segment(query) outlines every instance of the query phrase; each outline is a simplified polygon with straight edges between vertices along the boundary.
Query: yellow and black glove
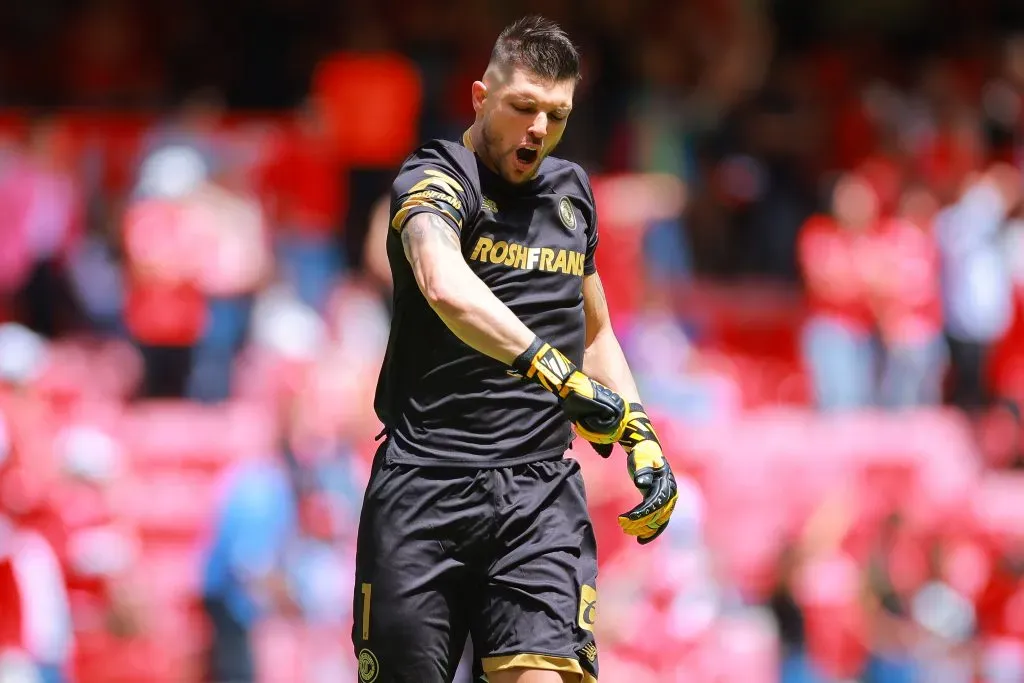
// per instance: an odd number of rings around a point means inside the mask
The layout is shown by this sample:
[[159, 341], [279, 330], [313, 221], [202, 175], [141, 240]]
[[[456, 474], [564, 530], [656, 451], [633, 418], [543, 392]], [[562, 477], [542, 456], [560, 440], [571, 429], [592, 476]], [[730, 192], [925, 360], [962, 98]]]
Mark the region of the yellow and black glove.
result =
[[[659, 536], [667, 526], [678, 497], [678, 489], [673, 473], [664, 455], [659, 441], [649, 418], [640, 403], [631, 403], [628, 408], [625, 429], [619, 442], [627, 454], [627, 469], [635, 485], [644, 497], [640, 504], [619, 516], [619, 524], [626, 533], [635, 536], [640, 544], [649, 543]], [[605, 458], [611, 454], [613, 446], [593, 443], [595, 450]]]
[[557, 396], [561, 406], [580, 436], [595, 444], [613, 444], [621, 439], [625, 428], [626, 407], [622, 398], [609, 388], [585, 375], [565, 355], [549, 344], [537, 338], [526, 351], [513, 361], [512, 365], [523, 377], [535, 381]]

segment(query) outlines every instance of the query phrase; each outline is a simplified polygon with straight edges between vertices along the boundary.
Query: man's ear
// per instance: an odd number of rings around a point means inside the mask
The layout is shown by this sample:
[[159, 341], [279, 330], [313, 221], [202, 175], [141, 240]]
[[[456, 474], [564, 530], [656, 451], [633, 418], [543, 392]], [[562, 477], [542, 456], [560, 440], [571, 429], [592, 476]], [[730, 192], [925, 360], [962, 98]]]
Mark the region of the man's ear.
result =
[[488, 90], [487, 86], [484, 82], [477, 80], [472, 85], [472, 99], [474, 111], [478, 112], [482, 110], [484, 102], [488, 95]]

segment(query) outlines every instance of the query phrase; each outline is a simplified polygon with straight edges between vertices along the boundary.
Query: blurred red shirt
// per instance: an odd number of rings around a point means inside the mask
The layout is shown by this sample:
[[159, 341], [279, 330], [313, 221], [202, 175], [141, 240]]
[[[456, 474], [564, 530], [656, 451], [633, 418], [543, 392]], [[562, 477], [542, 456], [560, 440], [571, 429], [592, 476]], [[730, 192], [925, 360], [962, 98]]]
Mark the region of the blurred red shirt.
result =
[[0, 291], [13, 291], [24, 285], [36, 263], [50, 259], [60, 262], [64, 260], [77, 244], [83, 228], [84, 205], [81, 190], [74, 177], [58, 169], [48, 168], [26, 155], [0, 169], [0, 213], [4, 218], [0, 226]]
[[864, 263], [869, 259], [873, 245], [870, 233], [854, 233], [843, 229], [829, 216], [818, 215], [811, 218], [804, 224], [798, 239], [798, 260], [804, 276], [811, 316], [823, 316], [844, 324], [853, 331], [866, 333], [872, 328], [873, 322]]
[[1024, 581], [1021, 576], [1016, 576], [997, 561], [994, 565], [988, 581], [976, 599], [977, 622], [979, 634], [987, 638], [1024, 638]]
[[873, 236], [874, 246], [872, 260], [877, 270], [872, 278], [872, 303], [878, 327], [883, 339], [887, 344], [910, 345], [926, 343], [941, 334], [943, 327], [943, 313], [941, 295], [941, 262], [937, 247], [930, 233], [909, 221], [901, 219], [891, 219], [884, 222]]
[[867, 653], [865, 645], [867, 624], [860, 595], [860, 569], [855, 560], [844, 553], [839, 552], [809, 561], [799, 573], [796, 590], [798, 601], [804, 611], [808, 652], [819, 669], [836, 678], [854, 677], [862, 669]]
[[279, 141], [262, 179], [266, 195], [273, 198], [272, 218], [279, 228], [316, 235], [328, 235], [339, 227], [347, 210], [347, 184], [342, 176], [343, 167], [339, 157], [324, 136], [319, 136], [301, 124], [289, 128]]
[[152, 199], [138, 202], [127, 211], [124, 220], [124, 241], [129, 273], [125, 316], [128, 329], [137, 340], [150, 345], [189, 346], [200, 338], [206, 323], [206, 303], [196, 281], [196, 257], [203, 247], [189, 238], [180, 219], [181, 207], [171, 200]]
[[332, 147], [354, 166], [384, 168], [400, 165], [402, 159], [417, 146], [418, 120], [420, 116], [423, 96], [421, 75], [415, 63], [402, 53], [386, 52], [338, 52], [325, 56], [316, 67], [312, 77], [311, 90], [323, 110]]
[[70, 643], [70, 634], [67, 629], [66, 598], [59, 565], [51, 547], [43, 537], [34, 531], [13, 526], [4, 518], [0, 516], [0, 650], [11, 648], [25, 653], [34, 658], [55, 661], [59, 661], [67, 654]]

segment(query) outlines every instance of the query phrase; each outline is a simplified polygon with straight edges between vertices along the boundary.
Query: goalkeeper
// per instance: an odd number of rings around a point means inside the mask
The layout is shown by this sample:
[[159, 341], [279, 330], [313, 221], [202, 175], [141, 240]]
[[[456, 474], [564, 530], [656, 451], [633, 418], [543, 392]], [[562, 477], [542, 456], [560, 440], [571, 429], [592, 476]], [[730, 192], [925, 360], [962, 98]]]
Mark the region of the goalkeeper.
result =
[[594, 683], [598, 677], [597, 648], [592, 637], [597, 610], [595, 541], [578, 462], [564, 456], [576, 432], [607, 456], [617, 441], [626, 456], [619, 465], [639, 491], [637, 506], [618, 517], [624, 532], [647, 544], [664, 531], [676, 500], [676, 484], [612, 329], [595, 259], [599, 226], [589, 179], [578, 165], [549, 155], [563, 134], [579, 74], [579, 54], [559, 26], [534, 16], [513, 23], [500, 34], [484, 76], [471, 87], [476, 119], [460, 141], [428, 141], [406, 160], [393, 183], [386, 250], [395, 283], [392, 327], [375, 397], [376, 412], [385, 427], [365, 494], [358, 533], [352, 636], [362, 683], [444, 683], [450, 680], [469, 635], [489, 683]]

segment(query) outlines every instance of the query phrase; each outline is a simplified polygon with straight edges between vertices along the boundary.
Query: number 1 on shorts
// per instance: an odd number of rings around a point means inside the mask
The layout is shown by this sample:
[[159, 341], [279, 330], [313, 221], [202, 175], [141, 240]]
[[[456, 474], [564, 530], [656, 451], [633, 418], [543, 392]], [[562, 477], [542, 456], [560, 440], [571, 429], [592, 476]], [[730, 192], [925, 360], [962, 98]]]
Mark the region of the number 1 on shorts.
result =
[[363, 600], [362, 609], [362, 640], [366, 641], [369, 639], [370, 623], [371, 583], [361, 583], [361, 592]]

